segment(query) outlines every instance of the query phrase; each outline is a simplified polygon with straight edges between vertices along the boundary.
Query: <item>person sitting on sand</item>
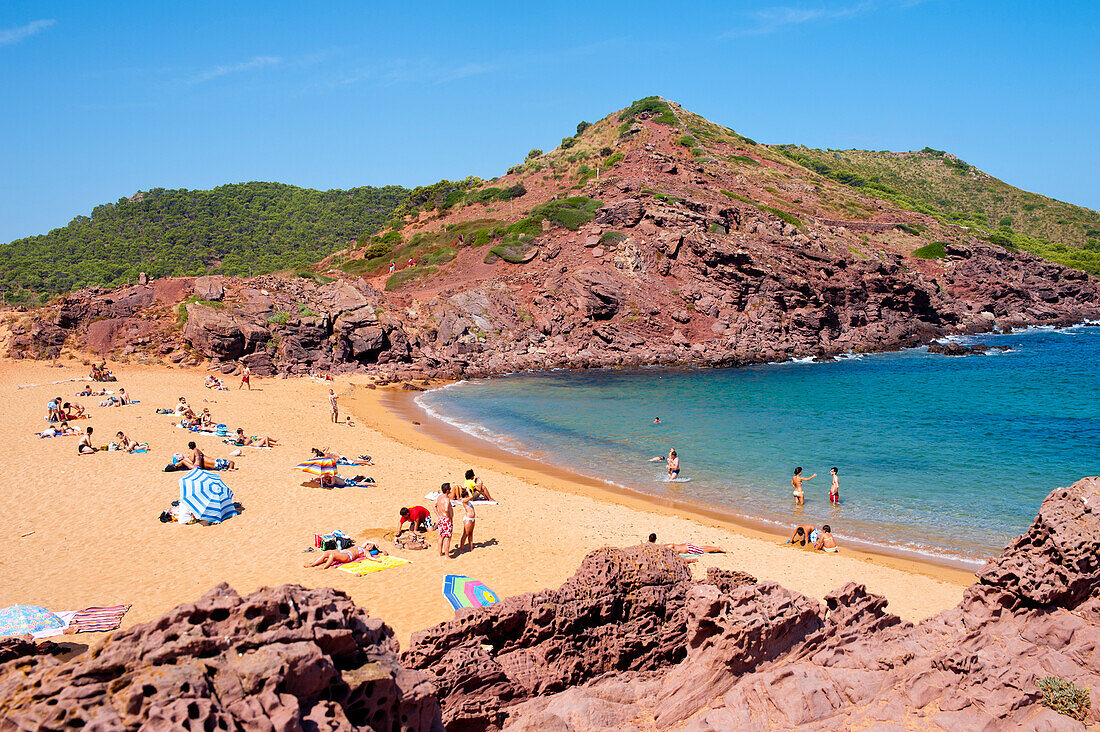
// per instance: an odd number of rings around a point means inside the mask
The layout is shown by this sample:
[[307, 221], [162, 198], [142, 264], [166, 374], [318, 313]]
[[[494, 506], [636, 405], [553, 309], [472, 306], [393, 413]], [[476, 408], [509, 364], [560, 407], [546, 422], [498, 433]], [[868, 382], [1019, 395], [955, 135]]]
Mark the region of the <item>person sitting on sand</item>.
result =
[[63, 419], [79, 419], [83, 417], [86, 409], [80, 404], [76, 403], [65, 402], [62, 407], [62, 415]]
[[831, 533], [831, 526], [826, 524], [822, 528], [818, 534], [814, 546], [815, 549], [829, 553], [838, 553], [839, 549]]
[[190, 468], [196, 468], [208, 470], [236, 470], [234, 461], [223, 459], [212, 459], [208, 457], [199, 449], [194, 441], [188, 442], [188, 447], [191, 451], [191, 458], [184, 458], [179, 462]]
[[407, 521], [410, 525], [410, 531], [414, 532], [423, 532], [427, 531], [430, 514], [427, 508], [419, 505], [411, 507], [402, 507], [399, 512], [399, 527], [395, 536], [400, 536], [404, 531], [404, 525]]
[[808, 477], [802, 477], [802, 467], [800, 466], [795, 468], [791, 483], [793, 490], [793, 494], [796, 501], [796, 505], [804, 505], [804, 491], [802, 485], [803, 481], [808, 481], [816, 477], [816, 473]]
[[127, 392], [125, 388], [121, 387], [119, 389], [117, 398], [119, 406], [132, 404], [133, 402], [131, 398]]
[[785, 542], [787, 544], [796, 544], [805, 547], [808, 543], [812, 545], [819, 535], [816, 529], [813, 525], [799, 525], [794, 530], [790, 539]]
[[674, 448], [669, 451], [670, 452], [666, 462], [667, 464], [667, 471], [670, 481], [676, 480], [678, 478], [680, 471], [680, 462], [677, 454]]
[[[440, 493], [435, 502], [436, 523], [439, 539], [438, 549], [440, 557], [454, 558], [450, 556], [450, 545], [453, 532], [453, 508], [451, 500], [452, 487], [450, 483], [442, 483]], [[472, 471], [468, 471], [468, 475], [472, 475]]]
[[388, 555], [388, 553], [373, 542], [367, 541], [361, 546], [351, 546], [346, 549], [325, 551], [313, 561], [302, 565], [307, 568], [319, 566], [323, 569], [327, 569], [336, 565], [364, 559], [378, 562], [377, 555]]
[[839, 490], [838, 467], [832, 467], [831, 469], [832, 483], [829, 490], [829, 501], [830, 505], [839, 505]]
[[91, 441], [92, 439], [93, 428], [89, 426], [81, 437], [78, 446], [78, 454], [91, 454], [97, 452], [97, 448], [93, 446]]
[[471, 497], [468, 493], [461, 498], [461, 504], [464, 512], [463, 521], [463, 529], [457, 549], [459, 553], [468, 542], [470, 551], [474, 550], [473, 538], [474, 528], [476, 521], [476, 514], [473, 506], [471, 502]]
[[135, 441], [128, 437], [120, 430], [116, 435], [116, 439], [120, 450], [132, 453], [139, 448], [139, 444]]
[[261, 447], [267, 448], [277, 445], [277, 440], [268, 436], [246, 436], [242, 428], [237, 428], [233, 444], [242, 446]]
[[215, 427], [216, 424], [213, 419], [209, 409], [208, 408], [204, 408], [198, 419], [200, 427], [208, 428]]
[[491, 495], [481, 480], [475, 477], [474, 469], [468, 469], [465, 473], [464, 490], [464, 494], [469, 495], [472, 500], [479, 500], [492, 501], [496, 500]]

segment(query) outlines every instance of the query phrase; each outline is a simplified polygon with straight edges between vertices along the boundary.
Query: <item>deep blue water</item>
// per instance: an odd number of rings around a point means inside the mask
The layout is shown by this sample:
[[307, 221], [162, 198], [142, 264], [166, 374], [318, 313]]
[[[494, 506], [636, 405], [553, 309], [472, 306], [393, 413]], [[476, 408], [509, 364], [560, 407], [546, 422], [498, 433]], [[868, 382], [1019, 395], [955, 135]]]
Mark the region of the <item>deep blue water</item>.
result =
[[[787, 526], [797, 522], [830, 523], [836, 535], [948, 558], [974, 560], [999, 552], [1010, 538], [1026, 529], [1048, 491], [1100, 471], [1100, 327], [1079, 326], [960, 339], [1012, 347], [1007, 353], [962, 357], [930, 355], [924, 349], [848, 358], [829, 363], [785, 363], [735, 369], [556, 372], [519, 375], [461, 383], [421, 395], [419, 402], [438, 416], [506, 447], [643, 493], [702, 503], [735, 517], [751, 517]], [[681, 455], [684, 482], [668, 483], [664, 465], [647, 461], [672, 447]], [[789, 485], [794, 466], [818, 477], [806, 485], [806, 507], [795, 507]], [[826, 500], [831, 466], [839, 467], [841, 506], [831, 508]]]

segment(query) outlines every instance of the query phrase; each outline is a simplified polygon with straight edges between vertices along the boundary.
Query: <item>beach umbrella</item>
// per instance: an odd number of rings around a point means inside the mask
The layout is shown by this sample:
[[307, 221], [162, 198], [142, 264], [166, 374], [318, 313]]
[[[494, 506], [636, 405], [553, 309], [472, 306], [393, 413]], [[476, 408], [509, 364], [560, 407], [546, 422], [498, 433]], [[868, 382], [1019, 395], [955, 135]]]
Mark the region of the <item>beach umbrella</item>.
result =
[[212, 523], [216, 523], [237, 515], [232, 492], [220, 477], [210, 472], [195, 468], [179, 479], [180, 493], [180, 502], [198, 519]]
[[64, 628], [66, 624], [62, 619], [52, 612], [42, 607], [17, 605], [0, 610], [0, 636], [17, 636], [52, 629]]
[[497, 603], [498, 599], [492, 591], [480, 581], [466, 576], [452, 575], [446, 575], [443, 581], [443, 594], [452, 605], [455, 610], [465, 607], [484, 607]]
[[314, 475], [329, 474], [334, 476], [337, 472], [337, 458], [333, 457], [321, 457], [305, 461], [295, 466], [295, 469]]

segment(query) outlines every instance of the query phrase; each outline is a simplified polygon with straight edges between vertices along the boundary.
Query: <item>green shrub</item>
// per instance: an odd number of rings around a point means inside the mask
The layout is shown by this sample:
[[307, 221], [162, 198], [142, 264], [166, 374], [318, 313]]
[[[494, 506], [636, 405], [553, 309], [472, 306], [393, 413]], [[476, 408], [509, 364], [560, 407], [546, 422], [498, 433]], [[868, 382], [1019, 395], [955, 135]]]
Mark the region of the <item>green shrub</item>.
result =
[[1057, 677], [1045, 677], [1037, 681], [1037, 686], [1043, 693], [1042, 704], [1055, 711], [1083, 723], [1088, 716], [1091, 706], [1088, 689], [1079, 687], [1070, 681]]
[[1010, 215], [1006, 215], [1001, 218], [999, 222], [999, 226], [1003, 228], [1011, 228], [1013, 223], [1013, 219]]
[[367, 247], [364, 252], [364, 258], [369, 259], [385, 256], [393, 251], [393, 246], [390, 244], [382, 242], [377, 242]]
[[897, 225], [897, 228], [902, 231], [913, 236], [921, 236], [927, 228], [921, 224], [912, 224], [902, 223]]
[[527, 153], [526, 160], [531, 160], [531, 159], [539, 157], [543, 155], [543, 150], [535, 148], [531, 150]]
[[744, 165], [761, 166], [760, 162], [751, 157], [743, 155], [734, 154], [734, 155], [729, 156], [728, 161]]
[[507, 174], [509, 175], [518, 174], [524, 170], [524, 164], [518, 164], [513, 166], [512, 166], [507, 169]]
[[317, 273], [302, 271], [296, 271], [296, 276], [306, 279], [309, 279], [320, 285], [323, 285], [335, 281], [335, 278]]
[[[195, 303], [218, 309], [224, 309], [225, 303], [218, 301], [209, 301], [203, 300], [196, 295], [192, 295], [177, 305], [177, 324], [182, 327], [188, 320], [188, 316], [186, 307], [188, 304]], [[30, 293], [22, 291], [18, 299], [5, 298], [10, 302], [17, 303], [26, 301]], [[6, 293], [7, 296], [12, 293]]]
[[452, 261], [457, 255], [457, 249], [450, 247], [445, 247], [429, 253], [423, 256], [420, 261], [420, 265], [440, 265]]
[[599, 154], [602, 157], [606, 157], [612, 155], [614, 151], [611, 147], [606, 146], [600, 149]]
[[769, 206], [758, 206], [761, 210], [771, 213], [787, 223], [797, 228], [801, 229], [803, 225], [800, 219], [789, 213]]
[[576, 131], [576, 135], [579, 136], [587, 129], [591, 127], [591, 123], [586, 121], [582, 121], [577, 124]]
[[934, 242], [916, 249], [912, 254], [912, 256], [925, 259], [935, 259], [947, 257], [945, 246], [946, 242]]
[[710, 226], [708, 230], [710, 233], [727, 234], [728, 232], [725, 226], [719, 223], [715, 223]]
[[635, 101], [619, 115], [620, 122], [632, 122], [639, 113], [647, 112], [655, 116], [671, 111], [668, 103], [656, 96], [650, 96]]
[[576, 144], [577, 140], [573, 137], [567, 137], [562, 139], [560, 146], [563, 149], [570, 149]]
[[307, 305], [299, 303], [297, 307], [300, 317], [318, 317], [318, 314], [311, 309]]
[[618, 152], [606, 158], [604, 162], [604, 166], [608, 168], [620, 162], [624, 159], [624, 153]]
[[[544, 219], [568, 229], [575, 231], [595, 218], [595, 213], [603, 204], [599, 201], [581, 196], [577, 196], [559, 200], [550, 201], [532, 209], [531, 214], [527, 220], [534, 219], [536, 225]], [[529, 232], [536, 234], [542, 230], [540, 225], [537, 231]]]
[[290, 320], [290, 313], [285, 311], [278, 311], [267, 318], [267, 323], [285, 324]]
[[529, 260], [534, 242], [531, 238], [526, 238], [509, 243], [505, 243], [492, 247], [486, 255], [485, 262], [490, 263], [498, 258], [513, 264], [519, 264]]
[[679, 137], [678, 141], [679, 144], [685, 147], [690, 148], [696, 145], [696, 140], [692, 136], [687, 135]]
[[697, 147], [693, 147], [690, 151], [693, 157], [697, 158], [709, 156], [705, 149]]
[[678, 121], [674, 114], [670, 110], [654, 118], [654, 122], [670, 126], [678, 126]]
[[432, 266], [416, 266], [418, 267], [407, 268], [395, 273], [388, 278], [385, 287], [388, 292], [397, 289], [408, 282], [434, 273], [436, 267]]
[[602, 246], [613, 246], [619, 242], [627, 239], [626, 235], [617, 231], [607, 231], [600, 237], [599, 244]]

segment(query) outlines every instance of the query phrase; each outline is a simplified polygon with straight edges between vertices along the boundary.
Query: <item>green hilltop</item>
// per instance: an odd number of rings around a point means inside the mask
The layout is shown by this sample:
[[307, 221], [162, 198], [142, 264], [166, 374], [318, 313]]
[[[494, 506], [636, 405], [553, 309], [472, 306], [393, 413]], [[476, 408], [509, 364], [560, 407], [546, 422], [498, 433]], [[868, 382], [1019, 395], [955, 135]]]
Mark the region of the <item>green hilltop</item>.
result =
[[400, 186], [373, 187], [320, 191], [276, 183], [254, 182], [220, 186], [211, 190], [155, 189], [94, 208], [90, 216], [78, 216], [67, 225], [45, 234], [20, 239], [0, 247], [0, 283], [8, 303], [43, 301], [52, 295], [92, 285], [113, 286], [134, 282], [140, 271], [154, 277], [196, 275], [212, 273], [241, 276], [309, 266], [339, 247], [379, 229], [409, 192]]

